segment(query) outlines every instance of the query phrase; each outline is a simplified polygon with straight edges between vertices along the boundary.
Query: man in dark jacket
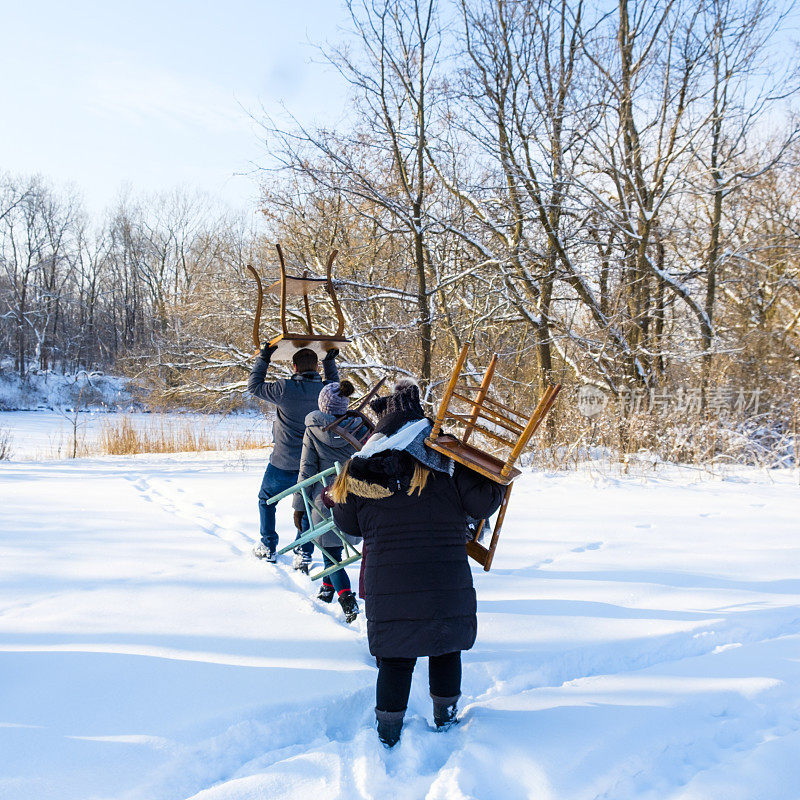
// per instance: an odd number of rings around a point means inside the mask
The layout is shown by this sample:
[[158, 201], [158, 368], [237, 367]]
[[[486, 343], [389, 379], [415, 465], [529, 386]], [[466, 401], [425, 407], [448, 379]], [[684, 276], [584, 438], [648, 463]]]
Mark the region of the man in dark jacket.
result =
[[375, 434], [348, 463], [331, 490], [334, 520], [342, 532], [365, 539], [364, 578], [369, 651], [380, 659], [376, 693], [376, 713], [379, 739], [389, 747], [398, 741], [407, 704], [414, 665], [418, 657], [429, 656], [429, 683], [436, 726], [444, 729], [454, 722], [461, 681], [461, 651], [471, 649], [477, 633], [476, 598], [465, 547], [466, 517], [487, 518], [496, 511], [502, 500], [505, 488], [425, 447], [424, 441], [433, 426], [423, 415], [416, 387], [405, 382], [373, 409], [381, 416]]
[[[276, 504], [267, 505], [269, 498], [293, 486], [298, 480], [306, 416], [318, 408], [318, 398], [324, 384], [338, 380], [338, 371], [335, 360], [339, 350], [331, 349], [323, 361], [324, 382], [320, 375], [318, 357], [312, 349], [301, 349], [293, 355], [294, 374], [290, 378], [267, 382], [265, 378], [272, 354], [278, 348], [265, 345], [256, 360], [248, 380], [248, 389], [251, 394], [276, 406], [276, 417], [273, 426], [273, 451], [266, 469], [258, 496], [260, 519], [260, 542], [254, 547], [253, 554], [274, 564], [278, 540], [275, 524]], [[306, 543], [296, 555], [294, 567], [299, 569], [310, 562], [314, 543]]]

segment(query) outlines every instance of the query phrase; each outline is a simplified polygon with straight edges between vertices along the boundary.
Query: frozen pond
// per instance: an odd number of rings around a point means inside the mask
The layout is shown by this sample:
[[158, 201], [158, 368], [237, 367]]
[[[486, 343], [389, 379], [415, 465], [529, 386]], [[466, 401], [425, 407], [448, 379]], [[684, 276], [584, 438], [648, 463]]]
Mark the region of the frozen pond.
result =
[[100, 454], [103, 434], [128, 422], [134, 430], [152, 437], [163, 431], [173, 435], [192, 435], [209, 441], [215, 446], [207, 449], [237, 449], [245, 443], [251, 447], [265, 445], [271, 441], [271, 421], [262, 415], [249, 415], [182, 413], [130, 413], [86, 412], [62, 414], [54, 410], [0, 412], [0, 437], [8, 436], [12, 461], [67, 458], [71, 456], [74, 437], [77, 437], [79, 455]]

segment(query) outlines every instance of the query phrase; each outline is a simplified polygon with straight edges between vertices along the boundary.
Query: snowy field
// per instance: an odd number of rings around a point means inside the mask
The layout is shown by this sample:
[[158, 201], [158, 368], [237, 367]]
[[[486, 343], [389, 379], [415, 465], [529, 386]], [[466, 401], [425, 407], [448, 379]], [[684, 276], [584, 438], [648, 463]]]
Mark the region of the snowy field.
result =
[[49, 410], [30, 411], [0, 411], [0, 433], [7, 432], [10, 436], [11, 457], [15, 460], [55, 459], [68, 457], [71, 453], [73, 438], [77, 433], [79, 448], [95, 449], [105, 427], [119, 422], [124, 416], [136, 430], [143, 432], [157, 430], [161, 427], [182, 429], [186, 426], [197, 434], [205, 433], [209, 438], [223, 442], [232, 437], [260, 437], [270, 442], [271, 423], [267, 423], [262, 414], [238, 415], [184, 413], [110, 413], [98, 410], [77, 413], [77, 431], [73, 430], [74, 413]]
[[[800, 794], [800, 495], [797, 472], [734, 471], [723, 478], [671, 468], [645, 478], [591, 468], [567, 474], [527, 474], [518, 482], [492, 572], [474, 571], [480, 605], [477, 646], [464, 656], [463, 723], [444, 735], [432, 732], [424, 661], [416, 671], [404, 736], [394, 752], [382, 749], [372, 729], [375, 669], [367, 651], [364, 625], [346, 626], [339, 609], [315, 602], [316, 586], [283, 563], [273, 567], [248, 555], [256, 530], [256, 496], [265, 453], [100, 458], [55, 462], [0, 462], [0, 797], [4, 800], [206, 800], [408, 798], [675, 800], [796, 800]], [[290, 510], [278, 510], [287, 542]]]

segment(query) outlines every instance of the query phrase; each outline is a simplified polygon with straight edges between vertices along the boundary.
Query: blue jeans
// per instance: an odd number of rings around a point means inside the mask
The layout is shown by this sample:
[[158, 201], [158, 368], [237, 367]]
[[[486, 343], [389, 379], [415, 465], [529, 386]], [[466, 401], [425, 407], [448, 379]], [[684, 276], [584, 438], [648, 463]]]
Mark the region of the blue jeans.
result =
[[[289, 471], [276, 468], [271, 462], [267, 465], [258, 496], [260, 519], [260, 535], [261, 541], [264, 545], [276, 550], [279, 538], [275, 528], [276, 509], [277, 504], [267, 504], [267, 500], [273, 496], [295, 485], [298, 481], [298, 471]], [[314, 546], [313, 542], [309, 542], [301, 546], [302, 551], [309, 556], [313, 554]], [[304, 516], [302, 526], [303, 531], [308, 528], [308, 521]], [[300, 536], [302, 532], [298, 532], [295, 538]]]
[[[337, 593], [342, 591], [351, 589], [350, 579], [344, 568], [330, 574], [323, 579], [323, 582], [333, 586]], [[337, 546], [327, 547], [326, 545], [325, 550], [331, 554], [339, 563], [342, 558], [343, 546]], [[335, 563], [329, 559], [325, 552], [323, 552], [323, 561], [325, 569], [331, 566]]]

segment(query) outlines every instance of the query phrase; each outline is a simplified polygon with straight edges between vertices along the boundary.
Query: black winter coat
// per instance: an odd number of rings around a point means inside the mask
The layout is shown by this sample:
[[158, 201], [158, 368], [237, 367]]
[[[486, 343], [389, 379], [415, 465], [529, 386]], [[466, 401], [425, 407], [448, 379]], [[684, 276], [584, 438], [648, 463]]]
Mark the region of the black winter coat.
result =
[[407, 494], [415, 462], [407, 452], [390, 450], [363, 459], [354, 457], [349, 464], [346, 502], [334, 506], [332, 515], [343, 532], [363, 538], [367, 554], [364, 565], [365, 604], [370, 652], [379, 657], [413, 657], [438, 655], [471, 648], [477, 635], [476, 598], [466, 552], [466, 514], [478, 518], [488, 517], [500, 506], [505, 488], [456, 463], [453, 477], [433, 471], [422, 493]]

